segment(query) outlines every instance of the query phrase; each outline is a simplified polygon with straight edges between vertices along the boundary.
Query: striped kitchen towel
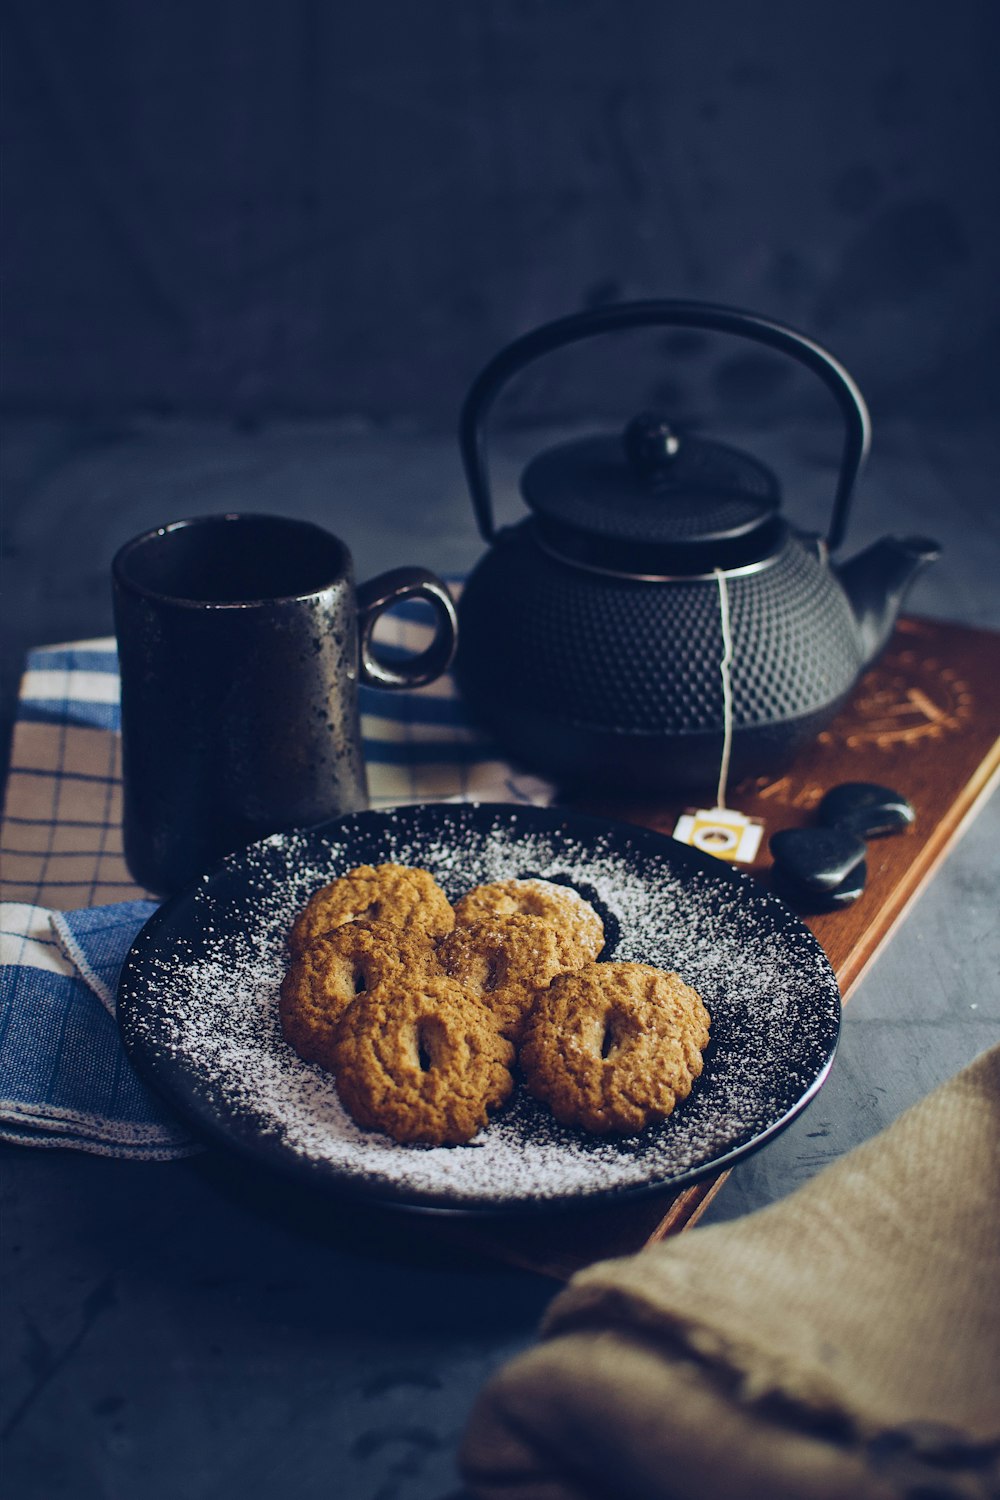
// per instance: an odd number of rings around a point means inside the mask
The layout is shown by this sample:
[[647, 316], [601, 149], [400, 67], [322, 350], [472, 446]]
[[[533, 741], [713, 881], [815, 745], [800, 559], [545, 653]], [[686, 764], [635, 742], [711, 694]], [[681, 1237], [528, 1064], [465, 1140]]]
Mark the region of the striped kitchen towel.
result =
[[[22, 680], [0, 839], [0, 1139], [153, 1159], [189, 1154], [195, 1148], [189, 1136], [136, 1077], [122, 1048], [113, 1016], [117, 974], [129, 947], [156, 903], [131, 880], [122, 853], [118, 667], [114, 640], [103, 638], [31, 651]], [[466, 719], [451, 676], [412, 693], [361, 689], [362, 728], [372, 806], [379, 807], [431, 800], [550, 802], [553, 786], [506, 763], [493, 743]], [[380, 622], [379, 649], [387, 658], [423, 650], [431, 632], [421, 607], [401, 605]]]
[[200, 1149], [187, 1130], [138, 1078], [125, 1055], [114, 1016], [116, 977], [132, 942], [156, 903], [133, 901], [63, 913], [23, 903], [0, 902], [0, 1139], [19, 1145], [75, 1148], [91, 1153], [147, 1160], [163, 1160], [189, 1155]]

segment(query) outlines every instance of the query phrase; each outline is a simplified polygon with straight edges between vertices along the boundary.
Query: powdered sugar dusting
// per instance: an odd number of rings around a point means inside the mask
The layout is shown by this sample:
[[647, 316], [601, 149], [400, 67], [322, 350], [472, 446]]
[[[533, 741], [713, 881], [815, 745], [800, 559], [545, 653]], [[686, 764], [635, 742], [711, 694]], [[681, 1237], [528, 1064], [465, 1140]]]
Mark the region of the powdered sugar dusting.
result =
[[[136, 1062], [178, 1107], [211, 1132], [282, 1169], [391, 1200], [456, 1208], [502, 1208], [624, 1192], [689, 1178], [714, 1167], [780, 1126], [817, 1087], [830, 1063], [839, 1027], [839, 996], [830, 966], [808, 930], [752, 881], [658, 834], [549, 809], [440, 803], [355, 815], [325, 833], [277, 835], [230, 861], [221, 872], [163, 909], [139, 938], [123, 974], [118, 1006], [125, 1040]], [[331, 1075], [300, 1060], [282, 1038], [276, 1004], [291, 920], [316, 888], [356, 865], [388, 861], [428, 868], [454, 901], [475, 884], [528, 876], [567, 882], [598, 907], [610, 937], [602, 957], [647, 962], [676, 971], [702, 994], [713, 1020], [704, 1073], [689, 1098], [665, 1123], [635, 1138], [609, 1141], [559, 1126], [523, 1089], [467, 1147], [433, 1148], [402, 1145], [356, 1126], [341, 1107]]]

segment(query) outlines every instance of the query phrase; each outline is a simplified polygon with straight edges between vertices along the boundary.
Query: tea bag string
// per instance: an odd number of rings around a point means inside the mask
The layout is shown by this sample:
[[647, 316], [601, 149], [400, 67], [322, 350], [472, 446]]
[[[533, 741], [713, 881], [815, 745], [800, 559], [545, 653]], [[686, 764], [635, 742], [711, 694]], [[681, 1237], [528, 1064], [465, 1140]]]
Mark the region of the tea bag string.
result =
[[733, 710], [731, 672], [733, 649], [727, 581], [723, 571], [716, 567], [715, 574], [718, 582], [721, 630], [723, 650], [720, 666], [723, 700], [724, 735], [716, 802], [716, 807], [723, 810], [726, 806], [726, 795], [731, 753], [733, 726]]

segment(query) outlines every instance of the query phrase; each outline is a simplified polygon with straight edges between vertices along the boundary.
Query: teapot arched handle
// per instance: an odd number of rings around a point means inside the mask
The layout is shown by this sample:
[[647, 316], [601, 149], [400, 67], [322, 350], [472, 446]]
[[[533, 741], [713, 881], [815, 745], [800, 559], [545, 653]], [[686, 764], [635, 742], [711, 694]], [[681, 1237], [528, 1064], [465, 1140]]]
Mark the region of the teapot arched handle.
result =
[[753, 313], [714, 304], [673, 300], [652, 300], [608, 305], [564, 317], [537, 328], [506, 346], [484, 367], [470, 389], [462, 407], [459, 430], [460, 449], [480, 533], [489, 542], [495, 533], [487, 459], [486, 424], [491, 408], [502, 387], [526, 365], [564, 345], [604, 333], [646, 326], [668, 326], [704, 329], [745, 337], [789, 355], [817, 375], [834, 395], [844, 421], [845, 435], [827, 542], [831, 551], [838, 547], [844, 536], [853, 490], [867, 456], [871, 433], [868, 409], [858, 387], [843, 366], [824, 347], [790, 327]]

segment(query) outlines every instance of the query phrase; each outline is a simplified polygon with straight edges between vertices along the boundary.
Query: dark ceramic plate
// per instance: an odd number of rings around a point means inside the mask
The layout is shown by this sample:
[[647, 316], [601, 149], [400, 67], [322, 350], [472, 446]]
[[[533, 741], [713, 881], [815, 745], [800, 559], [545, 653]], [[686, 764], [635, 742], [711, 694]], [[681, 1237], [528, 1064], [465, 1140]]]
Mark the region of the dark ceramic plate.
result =
[[[161, 908], [140, 933], [126, 961], [119, 986], [118, 1013], [127, 1051], [144, 1076], [203, 1134], [302, 1181], [409, 1207], [496, 1212], [608, 1199], [683, 1184], [735, 1162], [784, 1127], [818, 1091], [831, 1064], [839, 1033], [840, 999], [834, 973], [816, 941], [800, 920], [752, 879], [669, 838], [641, 828], [552, 809], [507, 805], [425, 804], [349, 816], [316, 830], [275, 836], [252, 847]], [[562, 1127], [520, 1087], [487, 1129], [466, 1147], [407, 1147], [355, 1126], [341, 1108], [331, 1075], [298, 1059], [282, 1038], [276, 1007], [290, 920], [315, 888], [358, 864], [387, 860], [429, 868], [453, 900], [477, 883], [527, 874], [571, 883], [603, 914], [609, 939], [602, 957], [647, 962], [676, 971], [702, 994], [712, 1016], [712, 1035], [700, 1081], [667, 1121], [636, 1138], [609, 1139]]]

